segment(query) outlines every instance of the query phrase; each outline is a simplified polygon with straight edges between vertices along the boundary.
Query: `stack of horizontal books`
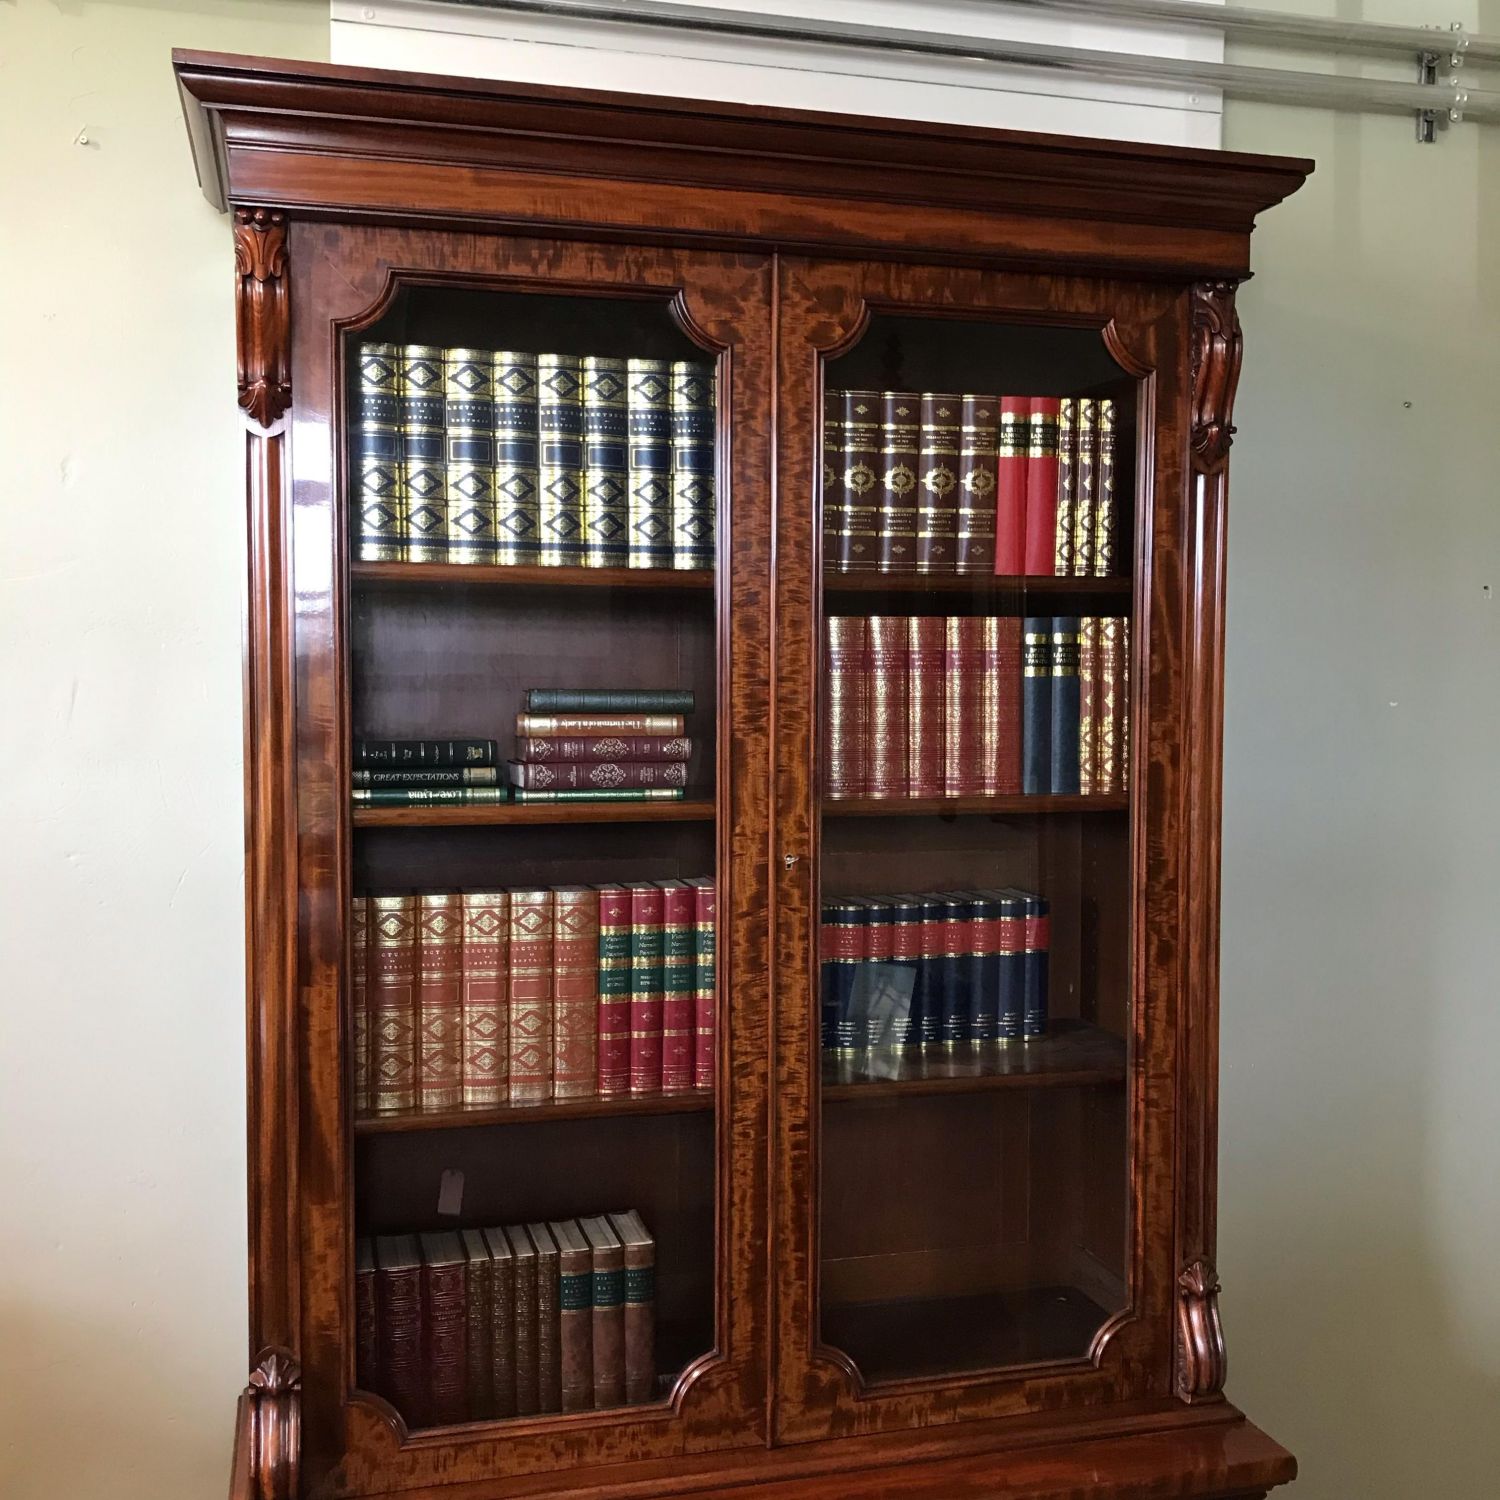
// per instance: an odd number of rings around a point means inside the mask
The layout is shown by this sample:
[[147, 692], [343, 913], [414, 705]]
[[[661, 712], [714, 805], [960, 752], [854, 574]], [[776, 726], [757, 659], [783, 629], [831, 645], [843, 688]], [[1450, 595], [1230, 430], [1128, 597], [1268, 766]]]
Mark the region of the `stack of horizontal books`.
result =
[[480, 738], [395, 739], [360, 738], [354, 742], [352, 782], [355, 806], [411, 806], [435, 804], [476, 805], [508, 802], [510, 790], [500, 783], [496, 741]]

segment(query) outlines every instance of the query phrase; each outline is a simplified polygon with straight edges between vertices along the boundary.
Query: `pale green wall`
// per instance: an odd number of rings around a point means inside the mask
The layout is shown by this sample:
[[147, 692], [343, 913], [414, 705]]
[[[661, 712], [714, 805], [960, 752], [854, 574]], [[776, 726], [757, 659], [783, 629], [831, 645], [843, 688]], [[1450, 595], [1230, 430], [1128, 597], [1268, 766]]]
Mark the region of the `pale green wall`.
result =
[[[1317, 156], [1313, 181], [1256, 234], [1257, 279], [1241, 296], [1249, 343], [1232, 500], [1225, 853], [1222, 1269], [1234, 1397], [1303, 1458], [1302, 1500], [1481, 1500], [1500, 1468], [1500, 1303], [1493, 1268], [1499, 1236], [1495, 858], [1500, 820], [1491, 766], [1497, 734], [1497, 541], [1500, 138], [1467, 127], [1420, 151], [1406, 122], [1229, 106], [1227, 145]], [[313, 58], [326, 55], [323, 0], [138, 5], [22, 0], [0, 8], [0, 422], [5, 524], [0, 533], [0, 1028], [0, 1491], [10, 1500], [198, 1500], [224, 1493], [230, 1411], [244, 1368], [243, 1127], [240, 1000], [239, 619], [242, 433], [229, 397], [233, 355], [228, 230], [197, 193], [166, 59], [172, 44]], [[1436, 20], [1410, 0], [1390, 0], [1384, 19]]]

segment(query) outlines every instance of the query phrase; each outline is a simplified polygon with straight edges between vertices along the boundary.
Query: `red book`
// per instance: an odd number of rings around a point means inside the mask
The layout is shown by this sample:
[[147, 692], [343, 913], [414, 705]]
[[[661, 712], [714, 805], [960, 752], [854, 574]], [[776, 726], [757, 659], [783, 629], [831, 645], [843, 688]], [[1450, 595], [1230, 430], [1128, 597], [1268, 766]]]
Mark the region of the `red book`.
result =
[[424, 1113], [456, 1108], [461, 1104], [462, 1012], [461, 950], [462, 920], [461, 899], [456, 893], [426, 892], [417, 897], [417, 963], [419, 1042], [418, 1106]]
[[410, 1427], [424, 1424], [427, 1419], [427, 1387], [423, 1371], [422, 1302], [422, 1258], [415, 1235], [379, 1236], [374, 1242], [376, 1308], [378, 1327], [378, 1373], [374, 1389], [392, 1404]]
[[551, 1097], [553, 1065], [553, 945], [554, 925], [552, 893], [549, 889], [511, 891], [509, 945], [510, 976], [509, 1057], [509, 1094], [512, 1102], [533, 1102]]
[[1021, 793], [1022, 734], [1021, 715], [1021, 621], [1018, 617], [985, 617], [981, 623], [981, 672], [982, 738], [980, 791], [986, 794], [1009, 795]]
[[505, 1103], [508, 1096], [508, 925], [509, 905], [506, 891], [463, 893], [462, 996], [462, 1100], [465, 1106], [492, 1106]]
[[1060, 399], [1055, 397], [1036, 397], [1031, 400], [1026, 467], [1024, 573], [1052, 575], [1056, 567], [1056, 528]]
[[872, 616], [868, 618], [869, 672], [868, 728], [869, 758], [866, 795], [879, 798], [901, 798], [906, 796], [908, 739], [907, 643], [908, 621], [905, 616]]
[[958, 472], [959, 483], [955, 570], [960, 573], [988, 575], [995, 573], [998, 469], [997, 434], [999, 401], [995, 396], [964, 394], [961, 403], [961, 424]]
[[999, 427], [997, 444], [995, 550], [994, 572], [998, 575], [1018, 575], [1024, 571], [1026, 531], [1026, 478], [1030, 398], [1003, 395], [999, 400]]
[[524, 762], [510, 761], [507, 772], [509, 784], [528, 790], [545, 791], [599, 790], [604, 791], [626, 788], [684, 788], [687, 780], [687, 763], [683, 761], [598, 762]]
[[694, 1087], [700, 1091], [714, 1088], [716, 1048], [716, 888], [713, 878], [699, 877], [686, 882], [694, 889], [695, 907], [695, 966], [694, 1033]]
[[630, 895], [631, 984], [630, 1001], [630, 1092], [634, 1095], [658, 1093], [662, 1088], [663, 946], [664, 892], [650, 883], [632, 883], [625, 886]]
[[825, 685], [824, 742], [824, 795], [831, 800], [864, 796], [867, 786], [866, 762], [868, 747], [868, 646], [865, 617], [858, 615], [831, 616], [826, 620], [827, 639]]
[[645, 735], [602, 735], [587, 737], [568, 737], [518, 736], [515, 741], [515, 760], [523, 762], [570, 762], [687, 761], [691, 756], [692, 740], [685, 736]]
[[598, 997], [598, 1041], [597, 1064], [598, 1092], [601, 1096], [617, 1096], [629, 1093], [630, 1079], [631, 935], [631, 894], [624, 886], [608, 884], [599, 886]]
[[694, 1081], [694, 1011], [696, 984], [696, 903], [694, 889], [682, 879], [657, 882], [663, 893], [663, 956], [662, 1089], [668, 1093], [692, 1089]]
[[371, 896], [372, 927], [369, 983], [371, 1015], [371, 1105], [376, 1113], [398, 1113], [416, 1108], [416, 1047], [415, 896]]
[[944, 688], [943, 794], [948, 796], [967, 795], [981, 791], [983, 750], [981, 686], [983, 619], [965, 616], [945, 619]]
[[554, 936], [553, 995], [554, 1046], [553, 1051], [553, 1096], [558, 1099], [594, 1096], [597, 1086], [599, 892], [590, 887], [557, 887], [553, 891]]
[[907, 691], [908, 733], [907, 766], [907, 795], [914, 798], [942, 796], [944, 789], [945, 700], [944, 679], [945, 657], [945, 620], [938, 616], [913, 616], [908, 618]]

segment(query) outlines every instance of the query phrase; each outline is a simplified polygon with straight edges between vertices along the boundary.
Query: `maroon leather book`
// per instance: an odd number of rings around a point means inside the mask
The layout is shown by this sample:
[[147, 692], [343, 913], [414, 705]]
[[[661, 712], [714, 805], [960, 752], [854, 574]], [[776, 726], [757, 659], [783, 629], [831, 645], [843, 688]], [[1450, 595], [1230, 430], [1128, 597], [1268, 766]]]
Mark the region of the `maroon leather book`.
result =
[[962, 398], [958, 475], [959, 481], [955, 563], [955, 572], [992, 575], [995, 571], [998, 467], [997, 442], [998, 398], [990, 395], [965, 394]]
[[908, 618], [904, 616], [871, 616], [868, 620], [869, 665], [868, 740], [869, 747], [866, 795], [877, 798], [905, 798], [908, 784]]
[[661, 1088], [666, 1092], [680, 1092], [694, 1088], [694, 1013], [696, 982], [696, 949], [695, 892], [687, 882], [675, 879], [657, 882], [662, 892], [662, 933], [663, 975]]
[[983, 734], [981, 693], [982, 633], [983, 621], [978, 617], [950, 617], [945, 620], [943, 777], [943, 794], [949, 796], [967, 795], [979, 792], [982, 784]]
[[686, 761], [586, 762], [512, 762], [508, 764], [508, 780], [511, 785], [528, 790], [548, 791], [565, 790], [612, 790], [626, 788], [684, 788], [688, 779]]
[[554, 930], [553, 898], [550, 888], [510, 891], [509, 972], [509, 1098], [512, 1103], [532, 1102], [552, 1097], [554, 1030], [553, 1026]]
[[945, 656], [945, 620], [936, 616], [914, 616], [908, 618], [908, 726], [907, 788], [910, 798], [940, 797], [944, 792], [945, 701], [944, 678]]
[[831, 558], [833, 569], [846, 572], [874, 572], [878, 566], [877, 524], [881, 458], [880, 443], [881, 393], [873, 391], [845, 391], [840, 393], [844, 436], [842, 459], [839, 536]]
[[425, 892], [417, 897], [417, 966], [419, 1041], [418, 1105], [423, 1112], [457, 1108], [462, 1101], [461, 1065], [463, 1042], [462, 984], [462, 899], [457, 893]]
[[558, 1322], [559, 1326], [561, 1411], [566, 1412], [593, 1409], [592, 1299], [592, 1253], [586, 1238], [574, 1220], [552, 1221], [547, 1227], [558, 1248], [559, 1262]]
[[624, 1345], [625, 1399], [630, 1405], [650, 1402], [655, 1396], [655, 1244], [638, 1211], [609, 1214], [610, 1225], [622, 1245], [624, 1278]]
[[579, 1225], [591, 1248], [593, 1272], [591, 1301], [592, 1307], [593, 1401], [596, 1409], [618, 1406], [625, 1401], [625, 1374], [624, 1275], [623, 1248], [605, 1216], [581, 1218]]
[[686, 882], [694, 889], [695, 912], [694, 1085], [697, 1090], [712, 1090], [715, 1082], [716, 1034], [716, 888], [713, 878], [697, 877]]
[[599, 917], [599, 892], [590, 886], [554, 887], [554, 1021], [553, 1098], [593, 1097], [597, 1088], [598, 1066], [597, 1061]]
[[419, 1235], [422, 1260], [422, 1353], [429, 1398], [428, 1419], [435, 1425], [459, 1424], [467, 1420], [467, 1298], [466, 1259], [458, 1234], [444, 1232]]
[[536, 1249], [538, 1410], [543, 1414], [561, 1411], [561, 1360], [559, 1310], [559, 1249], [546, 1224], [538, 1222], [525, 1226]]
[[1014, 576], [1025, 572], [1026, 514], [1026, 471], [1029, 440], [1030, 398], [1003, 395], [999, 400], [999, 424], [997, 446], [996, 549], [994, 570], [997, 575]]
[[423, 1370], [422, 1289], [422, 1258], [416, 1237], [411, 1235], [381, 1236], [374, 1241], [376, 1309], [379, 1329], [376, 1391], [393, 1405], [409, 1427], [425, 1425], [428, 1419], [427, 1385]]
[[600, 1096], [627, 1095], [630, 1085], [631, 936], [631, 893], [620, 884], [599, 885], [598, 1002], [597, 1082]]
[[1058, 494], [1060, 397], [1034, 397], [1031, 403], [1026, 471], [1025, 573], [1052, 575], [1056, 566], [1056, 529]]
[[658, 887], [644, 881], [625, 885], [630, 897], [630, 940], [631, 964], [630, 1017], [630, 1091], [632, 1095], [655, 1094], [662, 1088], [663, 970], [663, 934], [664, 892]]
[[916, 571], [923, 573], [952, 573], [956, 571], [959, 500], [959, 456], [962, 398], [956, 394], [923, 392], [920, 400], [919, 473], [920, 481]]
[[690, 737], [659, 735], [599, 735], [584, 737], [562, 737], [518, 736], [515, 741], [515, 760], [528, 763], [545, 762], [618, 762], [641, 761], [663, 762], [686, 761], [690, 759], [692, 744]]
[[373, 1241], [361, 1239], [356, 1242], [355, 1274], [356, 1385], [369, 1392], [377, 1389], [379, 1364], [378, 1321], [376, 1294], [376, 1270]]
[[417, 1107], [417, 1049], [415, 953], [416, 897], [409, 895], [369, 897], [372, 924], [369, 983], [371, 1018], [371, 1102], [375, 1113], [400, 1113]]
[[1014, 795], [1022, 791], [1021, 648], [1021, 620], [1017, 617], [987, 617], [982, 620], [982, 666], [981, 699], [983, 716], [980, 791], [987, 794]]
[[866, 767], [868, 736], [868, 648], [866, 618], [858, 615], [830, 616], [826, 622], [824, 745], [824, 795], [831, 800], [864, 796], [868, 786]]
[[915, 393], [886, 391], [881, 396], [881, 441], [877, 552], [880, 573], [912, 573], [916, 571], [918, 522], [920, 399]]

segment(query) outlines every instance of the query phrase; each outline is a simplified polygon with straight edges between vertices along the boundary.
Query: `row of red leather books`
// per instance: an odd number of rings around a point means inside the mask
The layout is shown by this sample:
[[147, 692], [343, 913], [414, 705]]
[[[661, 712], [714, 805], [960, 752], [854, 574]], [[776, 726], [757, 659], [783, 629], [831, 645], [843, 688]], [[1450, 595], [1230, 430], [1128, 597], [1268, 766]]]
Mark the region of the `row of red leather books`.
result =
[[702, 879], [484, 892], [441, 891], [355, 898], [350, 916], [355, 1114], [384, 1115], [713, 1088], [715, 1058], [715, 885]]
[[356, 1244], [356, 1368], [358, 1384], [389, 1401], [412, 1428], [648, 1403], [655, 1397], [655, 1243], [636, 1210], [581, 1218], [448, 1232], [378, 1236]]
[[825, 565], [838, 572], [1098, 576], [1115, 573], [1119, 559], [1115, 471], [1115, 402], [1104, 398], [830, 389], [825, 397], [823, 487]]

